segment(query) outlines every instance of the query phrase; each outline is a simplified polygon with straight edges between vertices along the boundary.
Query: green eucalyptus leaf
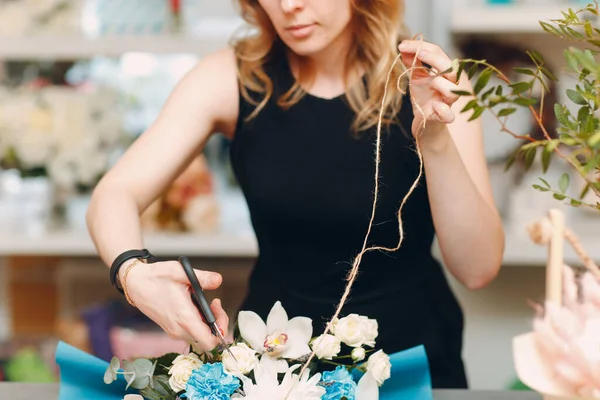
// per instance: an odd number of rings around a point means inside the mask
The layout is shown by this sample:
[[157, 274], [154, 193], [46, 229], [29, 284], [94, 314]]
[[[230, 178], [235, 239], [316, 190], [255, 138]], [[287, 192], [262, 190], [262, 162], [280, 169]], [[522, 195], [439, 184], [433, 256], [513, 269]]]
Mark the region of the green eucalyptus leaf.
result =
[[578, 92], [572, 89], [567, 89], [566, 93], [570, 100], [579, 105], [587, 105], [587, 102], [585, 98]]
[[599, 143], [600, 145], [600, 131], [597, 131], [590, 136], [587, 141], [589, 146], [592, 147], [596, 147]]
[[465, 105], [461, 111], [461, 113], [463, 113], [478, 106], [478, 100], [476, 99], [472, 99], [474, 100], [471, 100]]
[[109, 367], [105, 370], [104, 377], [104, 383], [106, 384], [110, 384], [113, 382], [117, 379], [117, 374]]
[[525, 170], [529, 170], [534, 162], [537, 151], [536, 152], [537, 148], [533, 147], [533, 148], [528, 149], [525, 154]]
[[568, 126], [569, 124], [568, 118], [566, 112], [566, 108], [562, 106], [559, 104], [555, 104], [554, 107], [554, 112], [558, 122], [564, 126]]
[[152, 361], [143, 358], [139, 358], [134, 361], [132, 365], [135, 373], [135, 378], [131, 385], [133, 387], [136, 389], [143, 389], [151, 384], [151, 379], [154, 373], [156, 362], [152, 363]]
[[120, 364], [120, 360], [116, 357], [112, 357], [108, 367], [107, 368], [104, 375], [104, 381], [107, 385], [113, 382], [117, 379], [117, 375], [121, 367]]
[[510, 85], [509, 86], [513, 89], [511, 94], [515, 95], [520, 94], [532, 88], [532, 82], [518, 82]]
[[590, 184], [586, 182], [585, 186], [584, 187], [579, 196], [581, 198], [585, 197], [588, 192], [589, 192], [590, 188]]
[[547, 68], [542, 66], [541, 68], [540, 66], [540, 71], [549, 79], [553, 81], [558, 81], [557, 77], [548, 69]]
[[489, 89], [484, 93], [481, 96], [482, 101], [484, 101], [485, 102], [491, 94], [495, 91], [495, 87], [493, 87]]
[[451, 92], [459, 96], [470, 96], [473, 94], [467, 91], [459, 90], [454, 90]]
[[588, 19], [584, 24], [584, 30], [588, 38], [592, 38], [594, 36], [594, 32], [592, 28], [591, 22]]
[[566, 49], [563, 54], [566, 60], [567, 64], [573, 72], [579, 73], [581, 71], [580, 70], [577, 59], [573, 55], [569, 49]]
[[554, 193], [553, 196], [555, 199], [559, 200], [563, 200], [567, 197], [565, 195], [557, 193]]
[[511, 108], [506, 108], [501, 110], [498, 112], [498, 116], [501, 117], [508, 116], [514, 113], [517, 109], [513, 107], [509, 107]]
[[509, 157], [504, 168], [504, 172], [508, 171], [512, 166], [516, 160], [517, 158], [518, 152], [513, 152]]
[[468, 75], [469, 79], [473, 79], [473, 78], [477, 72], [478, 68], [478, 66], [475, 62], [469, 69], [468, 71]]
[[545, 148], [542, 153], [541, 159], [542, 163], [542, 169], [545, 174], [547, 172], [550, 165], [552, 152], [547, 150], [547, 148]]
[[532, 76], [535, 76], [536, 74], [535, 72], [530, 69], [526, 68], [517, 67], [513, 69], [515, 72]]
[[548, 189], [536, 184], [533, 184], [532, 187], [537, 190], [541, 192], [547, 192], [550, 190]]
[[484, 88], [488, 83], [490, 79], [492, 76], [493, 71], [491, 69], [487, 68], [480, 74], [474, 86], [474, 92], [475, 94], [479, 94]]
[[538, 178], [543, 184], [546, 188], [551, 189], [551, 187], [548, 182], [544, 179], [540, 177], [538, 177]]
[[570, 181], [569, 175], [567, 173], [563, 173], [559, 179], [558, 184], [559, 189], [561, 193], [565, 193], [568, 188]]
[[534, 105], [538, 103], [538, 100], [533, 98], [517, 98], [513, 100], [514, 103], [523, 106], [529, 106]]
[[485, 110], [485, 108], [483, 107], [477, 107], [474, 111], [470, 118], [469, 117], [468, 121], [472, 121], [475, 120], [480, 117]]
[[530, 57], [532, 60], [536, 65], [540, 65], [545, 63], [544, 59], [539, 52], [538, 52], [534, 50], [530, 50], [526, 52]]

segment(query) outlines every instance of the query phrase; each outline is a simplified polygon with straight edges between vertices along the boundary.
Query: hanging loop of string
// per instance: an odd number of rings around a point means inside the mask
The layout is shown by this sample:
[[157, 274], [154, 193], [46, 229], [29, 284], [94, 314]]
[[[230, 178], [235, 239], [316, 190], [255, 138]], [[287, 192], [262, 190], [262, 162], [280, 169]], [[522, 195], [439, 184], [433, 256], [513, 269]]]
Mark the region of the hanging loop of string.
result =
[[[389, 247], [377, 246], [367, 247], [368, 242], [374, 222], [376, 213], [379, 191], [380, 161], [381, 163], [381, 135], [384, 106], [388, 91], [388, 86], [392, 76], [395, 67], [401, 59], [401, 53], [399, 53], [394, 60], [388, 72], [379, 114], [376, 136], [374, 190], [372, 209], [370, 220], [361, 250], [355, 258], [351, 269], [346, 278], [347, 283], [342, 297], [339, 302], [333, 317], [329, 320], [323, 333], [324, 335], [330, 332], [333, 324], [338, 317], [351, 292], [352, 287], [358, 275], [360, 265], [364, 255], [369, 252], [374, 251], [384, 251], [393, 252], [399, 250], [404, 240], [404, 230], [402, 220], [402, 211], [407, 201], [418, 185], [423, 175], [423, 158], [419, 142], [419, 137], [425, 129], [427, 119], [425, 114], [419, 104], [411, 97], [411, 102], [413, 106], [420, 114], [422, 118], [422, 122], [415, 137], [416, 152], [419, 160], [419, 168], [417, 176], [410, 188], [402, 200], [397, 215], [399, 234], [399, 239], [398, 244], [394, 247]], [[408, 81], [410, 86], [410, 75], [414, 70], [423, 69], [432, 72], [428, 69], [417, 65], [418, 57], [420, 50], [417, 50], [410, 68], [404, 67], [403, 73], [398, 77], [396, 88], [403, 95], [407, 94], [401, 88], [403, 80], [408, 75]], [[302, 375], [316, 354], [316, 350], [314, 348], [300, 371], [300, 377]]]

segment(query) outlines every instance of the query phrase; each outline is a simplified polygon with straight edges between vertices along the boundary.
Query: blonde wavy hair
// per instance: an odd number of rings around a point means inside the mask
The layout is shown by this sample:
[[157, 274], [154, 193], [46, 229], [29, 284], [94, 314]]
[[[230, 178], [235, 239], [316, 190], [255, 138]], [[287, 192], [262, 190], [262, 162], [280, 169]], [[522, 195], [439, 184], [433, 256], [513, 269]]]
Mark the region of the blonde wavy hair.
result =
[[[405, 37], [406, 30], [403, 24], [404, 14], [404, 0], [351, 0], [353, 11], [351, 23], [353, 34], [353, 46], [347, 56], [346, 63], [345, 80], [347, 89], [345, 96], [356, 116], [351, 128], [356, 132], [365, 130], [377, 125], [383, 94], [388, 72], [398, 54], [398, 43]], [[276, 57], [286, 56], [283, 44], [279, 38], [269, 18], [257, 0], [237, 0], [242, 17], [251, 27], [255, 28], [256, 33], [233, 41], [233, 47], [238, 60], [238, 77], [242, 95], [250, 103], [256, 106], [247, 119], [254, 118], [272, 97], [274, 90], [272, 81], [266, 73], [264, 67], [266, 63]], [[306, 93], [301, 87], [310, 82], [314, 75], [299, 56], [299, 77], [291, 88], [277, 99], [277, 104], [285, 109], [295, 105]], [[387, 125], [394, 122], [402, 103], [402, 95], [388, 95], [384, 104], [383, 124]], [[398, 67], [392, 73], [391, 82], [396, 82], [403, 69], [402, 63], [397, 63]], [[364, 75], [367, 85], [363, 85], [356, 71], [360, 70], [365, 71]], [[259, 101], [249, 93], [255, 92], [261, 96]]]

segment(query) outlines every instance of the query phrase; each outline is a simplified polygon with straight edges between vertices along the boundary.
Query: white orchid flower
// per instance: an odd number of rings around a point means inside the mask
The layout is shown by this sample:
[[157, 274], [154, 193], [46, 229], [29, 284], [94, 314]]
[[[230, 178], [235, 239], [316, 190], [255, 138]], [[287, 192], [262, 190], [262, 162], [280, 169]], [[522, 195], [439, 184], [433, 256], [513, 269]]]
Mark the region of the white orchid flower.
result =
[[288, 363], [277, 362], [281, 359], [297, 359], [311, 352], [308, 344], [311, 339], [313, 330], [311, 319], [306, 317], [295, 317], [290, 320], [280, 301], [277, 301], [270, 311], [266, 323], [254, 311], [240, 311], [238, 318], [239, 331], [243, 339], [249, 343], [251, 347], [261, 355], [260, 363], [265, 365], [274, 364], [278, 372], [285, 372]]
[[319, 372], [311, 377], [308, 370], [304, 371], [301, 378], [292, 372], [301, 367], [299, 363], [285, 370], [285, 375], [280, 384], [278, 378], [277, 371], [269, 366], [260, 365], [255, 370], [255, 383], [250, 379], [243, 375], [238, 376], [242, 382], [244, 395], [236, 394], [231, 399], [262, 400], [266, 399], [273, 400], [320, 400], [327, 390], [319, 384], [322, 375]]
[[371, 372], [366, 372], [360, 379], [358, 382], [355, 394], [355, 400], [379, 400], [379, 386], [376, 379]]

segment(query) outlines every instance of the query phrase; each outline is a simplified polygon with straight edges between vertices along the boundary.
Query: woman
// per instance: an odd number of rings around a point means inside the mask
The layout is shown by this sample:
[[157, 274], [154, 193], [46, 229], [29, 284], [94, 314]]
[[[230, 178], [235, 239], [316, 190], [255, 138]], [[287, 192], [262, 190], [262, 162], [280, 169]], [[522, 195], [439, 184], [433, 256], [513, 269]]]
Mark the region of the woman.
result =
[[[264, 318], [279, 299], [290, 316], [303, 315], [312, 318], [316, 335], [322, 331], [341, 297], [350, 263], [361, 247], [371, 214], [374, 177], [373, 141], [386, 75], [399, 50], [406, 66], [427, 64], [438, 71], [447, 71], [452, 61], [434, 44], [410, 40], [398, 41], [403, 1], [323, 0], [239, 0], [243, 16], [258, 28], [258, 34], [203, 59], [178, 84], [154, 124], [133, 145], [96, 188], [88, 214], [89, 229], [102, 259], [109, 265], [124, 251], [143, 248], [138, 217], [203, 148], [210, 135], [219, 132], [232, 140], [231, 161], [249, 207], [260, 250], [242, 309], [255, 311]], [[360, 274], [342, 314], [359, 313], [379, 320], [378, 347], [390, 353], [424, 343], [429, 358], [434, 387], [467, 387], [461, 356], [463, 323], [461, 310], [449, 288], [440, 265], [429, 253], [435, 231], [448, 271], [468, 288], [479, 289], [492, 280], [500, 268], [504, 242], [502, 225], [493, 200], [484, 157], [480, 125], [459, 112], [466, 100], [451, 93], [459, 87], [454, 73], [435, 77], [420, 70], [411, 70], [410, 95], [401, 96], [391, 83], [387, 99], [382, 152], [379, 205], [369, 244], [394, 247], [398, 242], [397, 208], [418, 173], [418, 159], [414, 149], [414, 135], [419, 135], [425, 175], [403, 210], [405, 240], [400, 250], [393, 253], [371, 252], [363, 258]], [[190, 301], [183, 270], [176, 262], [168, 261], [131, 268], [124, 283], [134, 304], [173, 337], [198, 342], [206, 350], [218, 344]], [[222, 278], [217, 273], [198, 271], [200, 282], [207, 290], [219, 287]], [[211, 305], [224, 332], [229, 321], [218, 299]], [[129, 264], [135, 260], [127, 260], [119, 271], [120, 279]], [[468, 79], [462, 79], [459, 88], [470, 90]]]

